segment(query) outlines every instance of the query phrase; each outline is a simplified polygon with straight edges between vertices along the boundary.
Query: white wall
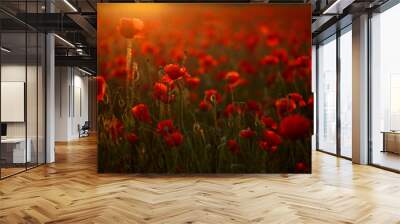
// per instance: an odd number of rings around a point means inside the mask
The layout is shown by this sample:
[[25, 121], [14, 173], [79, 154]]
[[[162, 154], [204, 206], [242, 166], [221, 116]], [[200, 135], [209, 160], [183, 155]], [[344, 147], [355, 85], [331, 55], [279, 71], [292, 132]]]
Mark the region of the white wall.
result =
[[[35, 80], [29, 76], [33, 73], [36, 77], [36, 66], [29, 66], [26, 68], [25, 65], [11, 64], [6, 64], [1, 66], [1, 81], [7, 82], [14, 81], [21, 82], [25, 82], [26, 69], [28, 73], [28, 83], [29, 87], [27, 89], [27, 103], [29, 108], [28, 112], [32, 111], [32, 107], [36, 108], [37, 103], [36, 94], [36, 80]], [[25, 122], [7, 122], [7, 133], [8, 137], [25, 137]], [[34, 129], [36, 130], [36, 123], [37, 117], [36, 113], [27, 113], [28, 122], [34, 122], [35, 124], [28, 124], [28, 128], [35, 126]], [[3, 110], [7, 110], [7, 108], [0, 108]], [[33, 110], [36, 111], [36, 109]], [[29, 129], [28, 132], [29, 135]]]
[[69, 67], [56, 67], [56, 76], [55, 107], [55, 129], [56, 127], [55, 138], [56, 141], [69, 141], [79, 138], [78, 125], [83, 125], [85, 121], [88, 121], [88, 78], [81, 72], [75, 68]]
[[70, 100], [68, 95], [69, 89], [70, 80], [69, 73], [69, 68], [65, 67], [56, 67], [55, 70], [55, 114], [54, 112], [55, 118], [55, 141], [68, 141], [69, 126], [68, 122], [69, 114], [69, 105], [68, 101]]

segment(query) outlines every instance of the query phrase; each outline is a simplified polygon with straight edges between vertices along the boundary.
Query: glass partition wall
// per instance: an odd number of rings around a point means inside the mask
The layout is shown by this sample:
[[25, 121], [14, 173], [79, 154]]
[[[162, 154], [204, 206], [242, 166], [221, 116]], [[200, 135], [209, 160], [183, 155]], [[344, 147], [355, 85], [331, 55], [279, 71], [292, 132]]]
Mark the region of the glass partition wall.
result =
[[399, 98], [400, 94], [400, 59], [399, 55], [400, 49], [400, 31], [397, 24], [400, 20], [400, 3], [384, 11], [373, 15], [371, 19], [371, 51], [370, 104], [370, 138], [371, 142], [370, 157], [370, 163], [382, 167], [398, 171], [400, 171], [400, 102]]
[[340, 83], [339, 91], [340, 103], [339, 111], [340, 111], [339, 119], [340, 123], [340, 155], [348, 158], [352, 158], [352, 37], [351, 26], [349, 26], [341, 31], [339, 55], [340, 79], [339, 83]]
[[[0, 178], [2, 179], [15, 174], [45, 163], [45, 50], [45, 35], [24, 23], [18, 22], [8, 14], [0, 12], [0, 44], [1, 49], [0, 64], [0, 79], [1, 83], [0, 88], [1, 92], [0, 103], [1, 138], [0, 151]], [[19, 1], [18, 6], [26, 12], [35, 12], [38, 8], [39, 1], [31, 2], [27, 5], [25, 1]], [[14, 26], [8, 26], [8, 24], [1, 22], [6, 20], [12, 22]]]
[[317, 140], [317, 150], [340, 156], [349, 159], [352, 157], [352, 99], [352, 38], [351, 25], [350, 25], [318, 44], [316, 55], [317, 73], [317, 106], [316, 110]]
[[317, 123], [318, 127], [317, 140], [318, 142], [317, 149], [331, 153], [336, 154], [337, 146], [337, 139], [336, 108], [337, 94], [336, 79], [337, 81], [336, 62], [337, 58], [336, 54], [337, 50], [336, 41], [336, 36], [332, 36], [320, 44], [317, 51], [318, 59], [318, 90], [324, 90], [322, 91], [318, 91], [317, 99], [318, 107], [317, 111], [318, 115], [318, 121]]

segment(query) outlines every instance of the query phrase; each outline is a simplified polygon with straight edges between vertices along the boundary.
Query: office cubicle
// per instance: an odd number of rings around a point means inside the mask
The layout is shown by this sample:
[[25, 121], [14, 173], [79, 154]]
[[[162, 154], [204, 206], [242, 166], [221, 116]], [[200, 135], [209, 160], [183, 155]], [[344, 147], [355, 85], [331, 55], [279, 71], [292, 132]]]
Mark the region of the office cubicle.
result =
[[[2, 179], [15, 174], [45, 163], [45, 56], [45, 35], [41, 32], [19, 20], [26, 12], [31, 13], [37, 13], [41, 10], [41, 1], [19, 1], [17, 5], [9, 2], [0, 3], [1, 10], [0, 13], [0, 45], [1, 49], [0, 64], [0, 103], [0, 112], [1, 130], [2, 134], [0, 148], [0, 178]], [[8, 14], [4, 9], [14, 10], [18, 18], [15, 18], [12, 13]]]

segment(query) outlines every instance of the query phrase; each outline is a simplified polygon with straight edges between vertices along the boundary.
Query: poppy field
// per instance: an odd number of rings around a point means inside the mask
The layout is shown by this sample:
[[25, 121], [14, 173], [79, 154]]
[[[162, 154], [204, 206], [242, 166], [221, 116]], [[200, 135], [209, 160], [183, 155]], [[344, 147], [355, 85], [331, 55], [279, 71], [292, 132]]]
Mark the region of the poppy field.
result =
[[161, 174], [190, 173], [311, 173], [311, 139], [313, 119], [313, 99], [311, 89], [311, 8], [306, 5], [224, 4], [187, 4], [135, 3], [131, 4], [98, 4], [98, 63], [97, 90], [98, 112], [98, 171], [118, 173], [157, 173]]

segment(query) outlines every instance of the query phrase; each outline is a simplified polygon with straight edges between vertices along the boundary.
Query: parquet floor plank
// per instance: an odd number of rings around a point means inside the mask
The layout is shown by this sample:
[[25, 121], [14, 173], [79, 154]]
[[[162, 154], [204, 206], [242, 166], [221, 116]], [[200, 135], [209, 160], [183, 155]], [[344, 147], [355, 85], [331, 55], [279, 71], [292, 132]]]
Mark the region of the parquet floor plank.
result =
[[172, 176], [112, 174], [97, 174], [96, 165], [96, 141], [94, 136], [65, 144], [56, 144], [56, 163], [43, 166], [0, 181], [0, 223], [119, 223], [235, 223], [385, 223], [400, 223], [400, 175], [372, 167], [356, 165], [348, 161], [318, 152], [313, 152], [313, 174], [309, 175], [204, 175]]

